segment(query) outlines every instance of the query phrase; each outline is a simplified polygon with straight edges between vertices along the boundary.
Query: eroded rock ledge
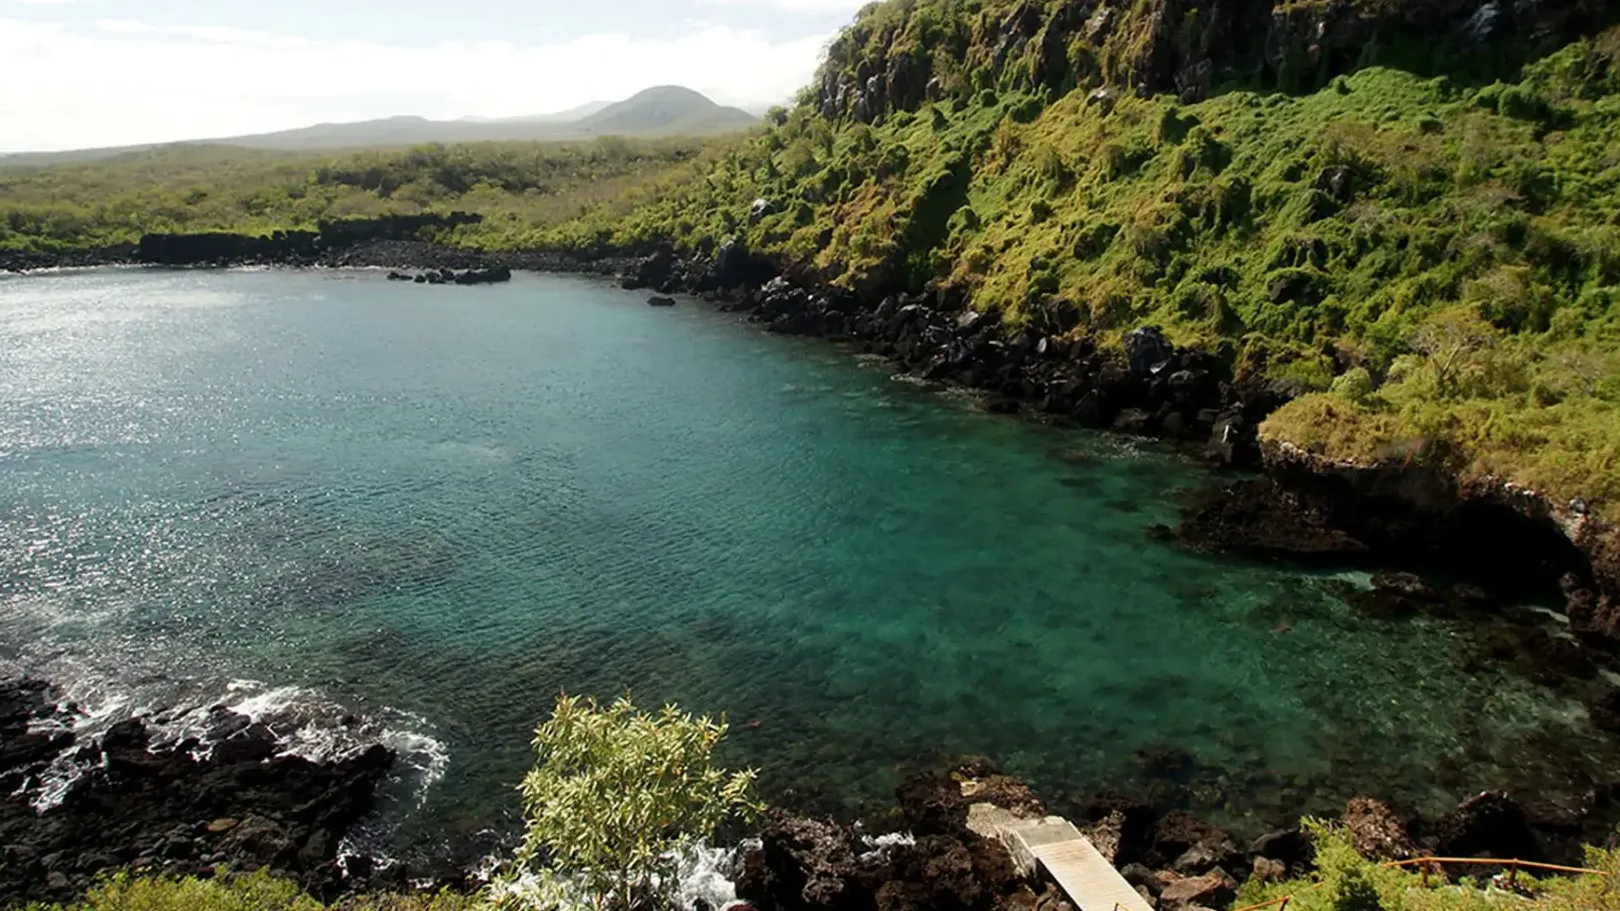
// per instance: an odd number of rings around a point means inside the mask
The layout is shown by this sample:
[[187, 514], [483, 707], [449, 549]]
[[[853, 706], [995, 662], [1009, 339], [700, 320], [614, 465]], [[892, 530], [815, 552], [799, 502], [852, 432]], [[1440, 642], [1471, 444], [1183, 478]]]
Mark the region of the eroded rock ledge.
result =
[[[122, 869], [211, 876], [217, 865], [239, 870], [269, 868], [293, 877], [316, 894], [331, 895], [345, 887], [345, 874], [337, 863], [340, 841], [371, 805], [374, 791], [390, 770], [395, 754], [379, 745], [327, 763], [282, 754], [271, 728], [219, 707], [211, 712], [206, 743], [196, 739], [154, 748], [152, 729], [140, 718], [117, 724], [96, 742], [81, 743], [72, 730], [72, 709], [57, 705], [49, 685], [35, 679], [0, 681], [0, 794], [0, 903], [0, 907], [32, 901], [65, 901], [80, 894], [100, 875]], [[30, 802], [51, 764], [67, 750], [84, 771], [59, 803], [39, 813]]]

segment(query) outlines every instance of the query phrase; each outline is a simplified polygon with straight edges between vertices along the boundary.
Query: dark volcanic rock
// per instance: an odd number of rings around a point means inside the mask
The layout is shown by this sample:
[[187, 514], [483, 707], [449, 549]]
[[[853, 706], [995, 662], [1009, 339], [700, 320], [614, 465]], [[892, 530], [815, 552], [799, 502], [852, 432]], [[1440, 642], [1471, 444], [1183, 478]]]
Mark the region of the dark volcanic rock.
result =
[[1590, 717], [1596, 726], [1612, 733], [1620, 733], [1620, 688], [1605, 684], [1592, 696], [1587, 699], [1587, 706]]
[[1157, 326], [1147, 326], [1132, 331], [1125, 336], [1124, 343], [1131, 372], [1136, 376], [1145, 378], [1154, 374], [1174, 361], [1175, 349]]
[[665, 248], [636, 262], [633, 270], [621, 278], [621, 286], [627, 290], [634, 290], [644, 288], [662, 288], [672, 277], [676, 263], [673, 252]]
[[1309, 837], [1300, 829], [1294, 828], [1266, 834], [1257, 839], [1250, 847], [1250, 853], [1257, 857], [1272, 860], [1281, 863], [1291, 870], [1299, 870], [1311, 864], [1314, 858], [1314, 846]]
[[40, 775], [56, 756], [73, 745], [76, 736], [67, 728], [71, 720], [55, 706], [49, 684], [31, 679], [0, 681], [0, 792], [9, 794], [25, 788]]
[[[27, 795], [10, 791], [0, 805], [0, 845], [6, 845], [5, 863], [0, 863], [0, 903], [69, 899], [101, 874], [144, 858], [163, 871], [188, 874], [209, 868], [200, 858], [223, 858], [245, 869], [271, 867], [288, 872], [317, 892], [331, 892], [342, 877], [334, 862], [340, 839], [369, 807], [373, 792], [393, 764], [393, 753], [379, 746], [336, 761], [320, 763], [278, 754], [271, 730], [216, 708], [213, 728], [232, 734], [203, 759], [192, 758], [201, 745], [192, 740], [154, 750], [146, 724], [138, 719], [117, 724], [94, 746], [81, 749], [81, 758], [101, 764], [88, 770], [58, 806], [36, 814]], [[19, 711], [34, 719], [49, 711], [38, 683], [0, 684], [0, 732], [5, 735], [7, 764], [18, 758], [10, 751]], [[16, 775], [17, 766], [0, 767], [0, 777]], [[39, 759], [37, 751], [21, 758], [24, 763]]]
[[1502, 859], [1541, 860], [1543, 851], [1522, 805], [1503, 792], [1485, 792], [1467, 800], [1435, 824], [1435, 851], [1441, 855], [1462, 857], [1481, 856]]
[[1187, 813], [1176, 811], [1168, 814], [1160, 821], [1154, 832], [1152, 856], [1161, 866], [1171, 866], [1179, 874], [1193, 876], [1205, 874], [1219, 867], [1231, 868], [1245, 862], [1230, 834]]
[[1246, 553], [1255, 556], [1306, 559], [1338, 559], [1366, 554], [1367, 546], [1334, 524], [1329, 516], [1309, 500], [1271, 480], [1256, 480], [1233, 485], [1205, 498], [1203, 502], [1186, 511], [1180, 533], [1183, 539], [1200, 548]]
[[935, 834], [960, 835], [965, 831], [969, 807], [976, 803], [987, 803], [1026, 817], [1044, 816], [1047, 808], [1023, 781], [1015, 777], [1002, 774], [987, 759], [975, 758], [962, 762], [948, 772], [917, 773], [909, 776], [895, 789], [901, 815], [908, 830], [919, 835]]
[[955, 835], [923, 835], [910, 845], [898, 844], [880, 850], [861, 840], [852, 829], [832, 822], [808, 819], [772, 811], [760, 831], [761, 847], [746, 858], [737, 881], [738, 896], [762, 910], [815, 908], [869, 911], [896, 909], [990, 909], [1018, 890], [1022, 884], [1010, 857], [1002, 847], [964, 830]]
[[1029, 892], [1002, 844], [982, 838], [966, 827], [969, 806], [986, 802], [1023, 815], [1043, 814], [1045, 808], [1021, 780], [1000, 774], [986, 759], [966, 761], [948, 772], [916, 774], [896, 789], [905, 828], [915, 836], [915, 844], [900, 843], [880, 848], [847, 826], [775, 812], [768, 815], [760, 834], [761, 847], [746, 858], [737, 885], [739, 897], [763, 910], [828, 908], [882, 911], [913, 909], [986, 909], [1006, 906], [1013, 896]]

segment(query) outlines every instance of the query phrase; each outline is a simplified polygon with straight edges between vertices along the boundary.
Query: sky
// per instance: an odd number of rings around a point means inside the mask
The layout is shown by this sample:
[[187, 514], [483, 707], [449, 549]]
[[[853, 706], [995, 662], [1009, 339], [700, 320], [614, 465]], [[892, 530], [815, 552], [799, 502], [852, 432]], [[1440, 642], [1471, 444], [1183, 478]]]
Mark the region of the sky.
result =
[[409, 114], [435, 119], [516, 116], [562, 111], [588, 102], [620, 100], [653, 85], [678, 84], [695, 89], [722, 103], [756, 107], [783, 102], [808, 81], [827, 43], [867, 0], [279, 0], [0, 0], [0, 152], [49, 151], [216, 137]]

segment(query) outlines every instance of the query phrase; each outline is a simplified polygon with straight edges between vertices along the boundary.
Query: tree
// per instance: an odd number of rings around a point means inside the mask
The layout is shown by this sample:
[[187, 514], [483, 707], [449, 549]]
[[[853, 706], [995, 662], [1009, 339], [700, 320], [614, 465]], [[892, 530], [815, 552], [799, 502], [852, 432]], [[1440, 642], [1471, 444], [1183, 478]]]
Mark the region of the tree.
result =
[[539, 727], [534, 740], [539, 762], [520, 785], [528, 828], [512, 872], [496, 891], [498, 907], [517, 909], [547, 908], [582, 900], [594, 908], [630, 911], [653, 906], [673, 888], [679, 851], [705, 839], [730, 815], [750, 816], [760, 809], [753, 796], [754, 771], [730, 772], [714, 766], [710, 755], [728, 731], [724, 718], [694, 717], [669, 704], [656, 714], [640, 713], [625, 697], [602, 709], [594, 700], [560, 695], [551, 719]]
[[1412, 339], [1413, 347], [1427, 357], [1433, 370], [1438, 392], [1443, 396], [1454, 392], [1462, 376], [1473, 364], [1475, 355], [1495, 340], [1494, 330], [1469, 308], [1455, 308], [1435, 315], [1418, 327]]

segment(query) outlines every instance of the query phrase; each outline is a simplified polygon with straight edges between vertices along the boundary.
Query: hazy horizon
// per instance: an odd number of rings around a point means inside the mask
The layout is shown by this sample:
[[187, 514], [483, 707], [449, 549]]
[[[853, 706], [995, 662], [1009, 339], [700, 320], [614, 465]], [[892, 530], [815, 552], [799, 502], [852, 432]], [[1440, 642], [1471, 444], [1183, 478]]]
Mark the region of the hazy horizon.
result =
[[0, 0], [0, 81], [19, 89], [0, 99], [0, 154], [56, 151], [201, 140], [401, 116], [446, 120], [546, 115], [590, 103], [622, 100], [652, 86], [681, 84], [721, 103], [752, 109], [783, 102], [808, 81], [828, 41], [866, 0], [610, 0], [588, 5], [545, 2], [519, 5], [502, 0], [464, 0], [450, 11], [424, 0], [351, 0], [323, 6], [310, 0], [288, 0], [273, 7], [239, 0]]

